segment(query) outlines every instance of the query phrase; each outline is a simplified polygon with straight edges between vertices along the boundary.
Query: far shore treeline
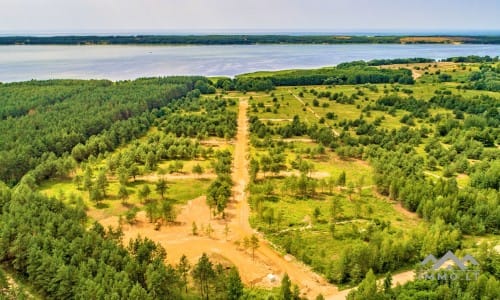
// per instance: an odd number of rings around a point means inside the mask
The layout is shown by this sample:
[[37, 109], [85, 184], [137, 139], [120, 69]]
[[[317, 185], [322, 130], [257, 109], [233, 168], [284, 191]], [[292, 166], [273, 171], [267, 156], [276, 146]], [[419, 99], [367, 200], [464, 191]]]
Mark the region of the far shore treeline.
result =
[[144, 44], [167, 45], [238, 45], [261, 44], [355, 44], [359, 43], [368, 44], [416, 44], [427, 43], [450, 44], [500, 44], [500, 36], [496, 35], [478, 35], [474, 36], [442, 35], [415, 36], [397, 35], [362, 36], [354, 35], [350, 36], [344, 35], [126, 35], [90, 36], [71, 35], [67, 36], [0, 36], [0, 45], [83, 45]]

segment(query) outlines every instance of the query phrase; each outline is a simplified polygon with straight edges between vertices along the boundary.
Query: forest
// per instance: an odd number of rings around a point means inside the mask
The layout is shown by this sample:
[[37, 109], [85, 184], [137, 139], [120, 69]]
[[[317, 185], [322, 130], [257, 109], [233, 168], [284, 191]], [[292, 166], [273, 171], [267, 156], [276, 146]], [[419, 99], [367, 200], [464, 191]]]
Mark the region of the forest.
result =
[[[278, 267], [264, 260], [271, 250], [289, 268], [304, 263], [326, 286], [345, 291], [348, 299], [495, 299], [500, 292], [500, 255], [498, 251], [500, 220], [500, 97], [498, 93], [499, 58], [468, 56], [435, 61], [420, 58], [349, 62], [333, 68], [253, 73], [230, 78], [181, 77], [143, 78], [132, 81], [80, 80], [34, 81], [0, 84], [0, 299], [42, 298], [53, 299], [237, 299], [324, 299], [339, 292], [308, 290], [294, 272], [269, 274]], [[439, 258], [450, 250], [461, 257], [470, 253], [479, 263], [477, 280], [408, 279], [396, 287], [394, 283], [402, 274], [431, 272], [419, 264], [429, 253]], [[247, 196], [249, 211], [241, 210], [241, 195]], [[248, 185], [236, 175], [240, 171], [248, 173]], [[268, 275], [278, 275], [274, 282], [265, 282]], [[240, 224], [248, 219], [250, 234]], [[241, 136], [248, 150], [242, 154]]]
[[372, 44], [426, 43], [452, 43], [456, 42], [470, 44], [496, 44], [500, 43], [500, 37], [496, 36], [410, 36], [370, 36], [354, 35], [350, 36], [340, 35], [329, 35], [325, 34], [323, 35], [145, 35], [123, 36], [9, 36], [4, 36], [0, 37], [0, 45], [78, 45], [101, 44], [159, 44], [163, 45], [178, 44], [210, 45], [259, 44], [351, 44], [355, 43]]
[[295, 70], [272, 72], [260, 72], [241, 75], [238, 76], [230, 82], [229, 79], [221, 79], [217, 82], [217, 86], [231, 90], [246, 91], [268, 91], [273, 89], [277, 86], [293, 86], [316, 85], [346, 85], [372, 83], [390, 83], [413, 84], [414, 81], [411, 75], [411, 71], [407, 69], [381, 69], [369, 66], [364, 62], [357, 62], [340, 64], [336, 67], [308, 70]]
[[[0, 142], [0, 179], [9, 185], [15, 185], [29, 170], [37, 182], [55, 175], [64, 175], [75, 166], [69, 154], [74, 150], [81, 152], [78, 159], [86, 158], [91, 155], [96, 156], [142, 135], [149, 127], [157, 110], [173, 100], [187, 95], [198, 81], [205, 80], [200, 77], [172, 77], [155, 79], [141, 79], [121, 82], [101, 81], [57, 80], [6, 84], [0, 85], [1, 100], [0, 113], [0, 129], [3, 133]], [[81, 151], [82, 145], [86, 145], [85, 151]]]
[[[85, 225], [86, 216], [85, 211], [67, 207], [58, 200], [47, 198], [31, 190], [31, 187], [23, 183], [11, 190], [4, 185], [0, 187], [0, 208], [2, 212], [0, 220], [3, 225], [0, 229], [0, 261], [18, 274], [22, 279], [27, 280], [40, 297], [51, 299], [175, 299], [199, 296], [203, 299], [208, 299], [210, 295], [218, 295], [219, 299], [238, 299], [243, 293], [243, 286], [237, 269], [233, 268], [228, 269], [219, 264], [214, 264], [204, 255], [196, 262], [189, 262], [184, 256], [177, 265], [163, 264], [168, 255], [163, 247], [147, 238], [138, 237], [128, 243], [126, 247], [121, 246], [122, 234], [119, 230], [107, 229], [96, 222], [87, 229]], [[199, 287], [199, 291], [188, 289], [187, 282], [193, 280]]]

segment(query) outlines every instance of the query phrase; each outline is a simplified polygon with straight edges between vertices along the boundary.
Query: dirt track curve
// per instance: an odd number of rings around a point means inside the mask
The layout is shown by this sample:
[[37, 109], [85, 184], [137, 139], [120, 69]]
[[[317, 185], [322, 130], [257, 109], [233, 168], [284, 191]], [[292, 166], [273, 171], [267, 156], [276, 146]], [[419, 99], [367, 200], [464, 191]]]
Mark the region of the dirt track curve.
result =
[[[139, 212], [134, 225], [123, 224], [122, 229], [124, 233], [124, 243], [138, 236], [147, 237], [161, 244], [167, 250], [167, 262], [176, 265], [182, 255], [186, 255], [193, 265], [204, 252], [215, 260], [227, 261], [237, 266], [244, 283], [250, 286], [269, 287], [279, 286], [282, 277], [286, 272], [292, 281], [300, 287], [302, 296], [313, 299], [320, 293], [327, 299], [344, 299], [349, 290], [340, 291], [334, 286], [330, 284], [321, 276], [315, 273], [308, 267], [290, 256], [284, 256], [277, 251], [257, 232], [252, 229], [249, 223], [250, 211], [248, 201], [247, 186], [249, 182], [248, 165], [248, 124], [247, 113], [248, 103], [246, 98], [242, 98], [239, 103], [238, 128], [234, 153], [234, 165], [232, 173], [233, 185], [233, 198], [226, 210], [226, 219], [214, 219], [211, 215], [204, 196], [191, 200], [179, 210], [176, 225], [162, 226], [159, 230], [155, 230], [154, 225], [149, 223], [144, 212]], [[253, 234], [258, 234], [260, 242], [253, 259], [250, 250], [245, 250], [241, 245], [244, 238]], [[119, 217], [114, 216], [99, 220], [104, 226], [118, 226]], [[394, 275], [394, 282], [401, 282], [399, 277], [405, 278], [404, 282], [411, 280], [406, 273]], [[199, 235], [193, 235], [192, 226], [194, 222], [197, 226]], [[212, 229], [210, 234], [206, 233], [208, 226]], [[227, 225], [229, 232], [225, 233]], [[275, 280], [268, 278], [273, 276]]]

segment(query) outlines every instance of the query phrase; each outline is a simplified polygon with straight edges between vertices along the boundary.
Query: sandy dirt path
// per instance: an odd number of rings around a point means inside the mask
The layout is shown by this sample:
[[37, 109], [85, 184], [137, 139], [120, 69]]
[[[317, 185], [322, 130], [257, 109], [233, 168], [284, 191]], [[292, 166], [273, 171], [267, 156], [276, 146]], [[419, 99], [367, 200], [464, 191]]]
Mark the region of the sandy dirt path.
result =
[[[258, 233], [253, 230], [249, 224], [250, 210], [247, 200], [247, 186], [249, 181], [248, 166], [248, 121], [247, 116], [248, 100], [240, 99], [238, 119], [238, 130], [235, 145], [232, 179], [234, 184], [233, 189], [233, 197], [226, 210], [226, 219], [212, 218], [204, 196], [192, 200], [178, 210], [177, 224], [162, 227], [156, 231], [153, 224], [149, 223], [145, 213], [141, 212], [137, 215], [135, 225], [123, 224], [122, 228], [124, 235], [123, 241], [127, 245], [129, 240], [138, 236], [147, 237], [160, 244], [167, 250], [167, 262], [176, 265], [182, 255], [186, 255], [191, 263], [195, 263], [200, 256], [205, 252], [215, 261], [230, 262], [238, 267], [244, 283], [251, 286], [268, 287], [279, 287], [282, 276], [287, 272], [292, 281], [301, 287], [301, 294], [309, 299], [314, 299], [320, 292], [324, 295], [332, 295], [338, 292], [336, 287], [330, 284], [323, 278], [289, 255], [285, 257], [278, 252]], [[241, 245], [244, 238], [257, 233], [260, 242], [253, 259], [250, 249], [245, 250]], [[119, 218], [115, 216], [99, 220], [103, 226], [118, 226]], [[192, 225], [195, 223], [198, 229], [198, 235], [193, 235]], [[275, 280], [269, 280], [268, 274], [273, 274]], [[229, 230], [226, 236], [226, 224]], [[210, 227], [210, 234], [205, 230]]]
[[[232, 176], [234, 184], [233, 192], [237, 205], [238, 213], [236, 213], [237, 219], [235, 231], [239, 233], [241, 237], [250, 235], [254, 232], [249, 223], [250, 210], [247, 199], [247, 186], [249, 182], [248, 165], [248, 121], [247, 116], [248, 102], [244, 100], [239, 104], [238, 126], [237, 141], [235, 145], [234, 167]], [[315, 298], [320, 292], [324, 295], [330, 295], [336, 293], [337, 289], [320, 276], [312, 271], [306, 266], [293, 259], [289, 261], [282, 255], [275, 251], [270, 244], [260, 236], [260, 244], [256, 254], [261, 259], [269, 264], [273, 270], [273, 274], [277, 274], [280, 278], [285, 272], [289, 275], [292, 282], [298, 284], [301, 289], [301, 293], [309, 298]], [[244, 268], [239, 270], [245, 272]]]
[[[325, 279], [291, 256], [283, 256], [260, 234], [251, 228], [249, 223], [250, 211], [248, 201], [247, 186], [249, 182], [248, 165], [248, 124], [247, 113], [248, 103], [246, 99], [240, 99], [238, 119], [238, 131], [235, 143], [234, 162], [232, 177], [233, 181], [233, 197], [226, 210], [226, 219], [213, 218], [207, 205], [205, 196], [199, 197], [190, 201], [179, 209], [176, 225], [162, 226], [158, 231], [148, 220], [145, 213], [141, 212], [137, 215], [135, 225], [123, 224], [122, 228], [124, 235], [123, 240], [125, 244], [138, 236], [147, 237], [160, 244], [167, 250], [167, 262], [176, 265], [182, 255], [186, 255], [193, 265], [203, 253], [207, 253], [214, 261], [228, 262], [237, 266], [243, 281], [246, 285], [266, 288], [279, 286], [282, 277], [286, 272], [292, 281], [300, 287], [302, 296], [313, 300], [320, 292], [327, 299], [344, 299], [350, 290], [339, 291], [336, 287], [328, 283]], [[256, 233], [260, 239], [258, 247], [253, 258], [251, 251], [242, 247], [242, 239]], [[398, 282], [403, 283], [412, 279], [411, 272], [406, 272], [401, 274], [394, 274], [394, 283]], [[114, 216], [99, 220], [103, 226], [118, 226], [119, 218]], [[198, 235], [193, 235], [192, 224], [197, 226]], [[270, 273], [274, 276], [275, 280], [269, 280]], [[210, 234], [205, 230], [210, 227]], [[229, 230], [226, 235], [226, 225]]]

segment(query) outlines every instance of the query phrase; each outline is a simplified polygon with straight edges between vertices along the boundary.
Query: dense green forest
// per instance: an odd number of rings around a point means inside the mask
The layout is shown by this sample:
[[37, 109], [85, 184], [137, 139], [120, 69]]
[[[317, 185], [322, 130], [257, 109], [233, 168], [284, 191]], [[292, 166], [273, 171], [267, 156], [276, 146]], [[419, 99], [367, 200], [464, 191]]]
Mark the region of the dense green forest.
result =
[[[500, 111], [498, 58], [470, 56], [450, 58], [441, 63], [421, 58], [348, 62], [333, 68], [254, 73], [213, 81], [203, 77], [142, 78], [133, 81], [79, 80], [34, 81], [0, 84], [0, 299], [22, 298], [25, 293], [21, 288], [8, 289], [7, 273], [15, 274], [15, 279], [28, 284], [31, 293], [46, 299], [301, 299], [299, 290], [285, 274], [279, 287], [267, 292], [244, 287], [237, 269], [231, 264], [220, 264], [204, 253], [195, 261], [171, 261], [164, 247], [145, 236], [124, 241], [122, 228], [105, 228], [87, 216], [86, 206], [64, 200], [72, 195], [52, 197], [39, 192], [39, 186], [51, 184], [73, 188], [95, 202], [95, 212], [118, 198], [128, 210], [121, 217], [144, 209], [151, 223], [164, 219], [167, 226], [176, 221], [174, 182], [163, 179], [166, 172], [197, 177], [209, 168], [214, 172], [202, 179], [211, 219], [224, 220], [233, 195], [231, 140], [237, 135], [237, 99], [248, 101], [250, 141], [249, 164], [250, 224], [286, 254], [290, 254], [341, 287], [360, 285], [347, 299], [495, 299], [500, 292], [499, 276], [500, 254], [489, 241], [497, 242], [500, 226]], [[392, 273], [414, 268], [429, 253], [440, 256], [450, 250], [463, 254], [469, 250], [480, 263], [478, 281], [415, 280], [391, 289]], [[384, 68], [379, 65], [408, 64], [404, 69]], [[183, 171], [183, 161], [190, 164], [192, 174]], [[422, 71], [421, 78], [414, 79], [412, 71]], [[245, 249], [251, 246], [249, 238], [241, 243]], [[198, 230], [193, 222], [193, 237]]]
[[344, 85], [374, 83], [389, 83], [414, 84], [410, 69], [380, 69], [369, 65], [365, 62], [359, 61], [360, 62], [344, 63], [334, 67], [306, 70], [290, 70], [274, 72], [261, 72], [239, 75], [233, 80], [225, 78], [220, 79], [216, 82], [216, 86], [227, 90], [250, 91], [269, 91], [273, 89], [277, 86], [293, 86], [316, 85]]
[[17, 183], [25, 173], [31, 170], [37, 182], [55, 175], [63, 176], [75, 166], [69, 154], [73, 153], [73, 157], [79, 161], [91, 155], [97, 156], [141, 135], [149, 128], [157, 110], [173, 100], [187, 95], [196, 85], [208, 80], [200, 77], [169, 77], [156, 79], [141, 79], [123, 82], [64, 80], [38, 81], [0, 85], [0, 128], [2, 135], [0, 142], [0, 179], [10, 185]]
[[[120, 230], [106, 229], [96, 222], [87, 230], [85, 211], [67, 207], [58, 200], [45, 197], [31, 190], [29, 185], [22, 183], [14, 189], [10, 189], [4, 185], [0, 186], [0, 224], [0, 262], [13, 270], [24, 280], [28, 281], [39, 296], [49, 299], [187, 299], [197, 298], [208, 299], [212, 295], [217, 295], [218, 299], [238, 299], [243, 293], [243, 286], [237, 270], [212, 263], [205, 254], [196, 262], [189, 262], [185, 257], [179, 262], [164, 264], [167, 254], [161, 246], [146, 238], [139, 237], [129, 242], [126, 247], [121, 246], [122, 234]], [[0, 290], [0, 297], [9, 295], [9, 291]]]
[[186, 44], [209, 45], [246, 44], [351, 44], [355, 43], [388, 44], [411, 43], [450, 43], [457, 42], [471, 44], [496, 44], [500, 43], [500, 37], [496, 36], [418, 36], [414, 37], [410, 36], [362, 36], [328, 35], [323, 35], [147, 35], [125, 36], [52, 36], [48, 37], [34, 36], [12, 36], [0, 37], [0, 45], [7, 45], [21, 44], [30, 45], [48, 45], [52, 44], [69, 45], [94, 44]]

